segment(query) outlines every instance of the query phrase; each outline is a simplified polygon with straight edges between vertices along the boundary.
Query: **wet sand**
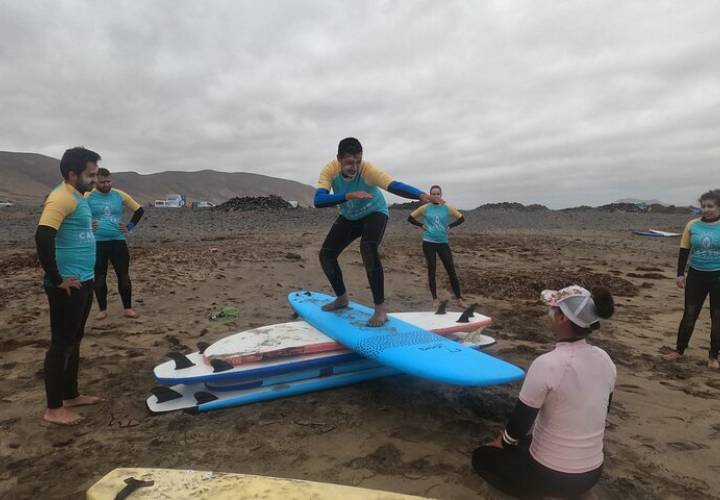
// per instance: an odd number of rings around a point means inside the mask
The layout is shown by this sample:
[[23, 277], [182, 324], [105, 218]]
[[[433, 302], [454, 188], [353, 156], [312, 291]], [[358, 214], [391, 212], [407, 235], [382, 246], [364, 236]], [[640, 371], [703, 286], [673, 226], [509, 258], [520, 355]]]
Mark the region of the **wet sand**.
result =
[[[330, 292], [317, 260], [318, 249], [333, 219], [334, 210], [227, 213], [151, 209], [130, 240], [135, 305], [142, 318], [124, 320], [111, 272], [109, 319], [100, 322], [90, 319], [82, 347], [81, 390], [108, 399], [100, 405], [79, 409], [86, 421], [74, 428], [60, 428], [40, 421], [45, 403], [41, 363], [49, 340], [48, 312], [32, 238], [40, 208], [13, 208], [0, 214], [0, 346], [3, 383], [0, 387], [0, 498], [81, 498], [88, 487], [113, 468], [127, 466], [186, 468], [308, 479], [444, 498], [505, 498], [491, 489], [471, 470], [470, 455], [474, 447], [493, 438], [502, 429], [520, 385], [462, 389], [403, 376], [308, 395], [194, 416], [182, 413], [150, 416], [143, 404], [154, 384], [151, 370], [171, 350], [191, 351], [198, 341], [212, 342], [238, 330], [292, 320], [286, 294], [297, 287]], [[451, 243], [465, 295], [496, 322], [487, 332], [499, 341], [489, 352], [526, 368], [533, 358], [554, 346], [544, 324], [545, 309], [537, 298], [540, 289], [578, 282], [585, 285], [604, 284], [614, 292], [618, 306], [615, 318], [593, 335], [595, 343], [609, 352], [618, 367], [618, 381], [606, 435], [606, 461], [602, 481], [594, 490], [596, 498], [712, 498], [720, 486], [720, 374], [705, 367], [709, 337], [709, 312], [706, 304], [684, 362], [664, 363], [659, 355], [673, 345], [682, 310], [682, 293], [674, 283], [678, 239], [636, 238], [629, 228], [681, 230], [688, 216], [582, 212], [517, 212], [493, 210], [467, 212], [468, 223], [452, 230]], [[395, 312], [430, 308], [419, 230], [405, 222], [407, 211], [393, 211], [382, 248], [388, 304]], [[353, 300], [372, 302], [356, 243], [340, 259]], [[240, 308], [240, 319], [232, 324], [209, 321], [208, 313], [226, 304]], [[438, 269], [439, 287], [447, 297], [449, 287], [442, 268]]]

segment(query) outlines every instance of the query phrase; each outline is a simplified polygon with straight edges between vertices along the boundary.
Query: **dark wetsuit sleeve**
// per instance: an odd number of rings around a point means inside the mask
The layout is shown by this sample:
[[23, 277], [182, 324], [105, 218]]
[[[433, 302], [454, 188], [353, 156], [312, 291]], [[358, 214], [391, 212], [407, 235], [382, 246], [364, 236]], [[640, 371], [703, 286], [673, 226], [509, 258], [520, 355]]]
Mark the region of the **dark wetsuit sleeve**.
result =
[[411, 216], [413, 215], [410, 215], [407, 220], [408, 220], [408, 222], [414, 225], [422, 228], [423, 226], [423, 224], [416, 219]]
[[509, 419], [505, 430], [502, 436], [503, 446], [516, 446], [520, 440], [529, 434], [540, 409], [531, 407], [518, 400], [512, 413]]
[[141, 207], [134, 212], [132, 217], [129, 223], [128, 224], [128, 228], [129, 230], [135, 227], [138, 223], [144, 214], [144, 209]]
[[388, 186], [387, 191], [391, 193], [405, 198], [412, 199], [419, 199], [421, 194], [424, 192], [412, 186], [403, 183], [398, 181], [392, 181]]
[[59, 272], [56, 261], [55, 254], [55, 238], [57, 231], [52, 227], [40, 225], [37, 229], [35, 237], [38, 258], [45, 273], [47, 278], [55, 286], [62, 284], [63, 279]]
[[330, 194], [329, 190], [322, 188], [318, 188], [315, 193], [314, 200], [314, 206], [317, 208], [323, 208], [338, 205], [347, 201], [344, 194]]
[[684, 248], [680, 248], [678, 258], [677, 272], [677, 276], [684, 276], [685, 274], [686, 267], [690, 253], [690, 249]]
[[461, 217], [456, 220], [448, 225], [449, 228], [452, 228], [458, 226], [463, 223], [465, 222], [464, 216], [462, 217]]

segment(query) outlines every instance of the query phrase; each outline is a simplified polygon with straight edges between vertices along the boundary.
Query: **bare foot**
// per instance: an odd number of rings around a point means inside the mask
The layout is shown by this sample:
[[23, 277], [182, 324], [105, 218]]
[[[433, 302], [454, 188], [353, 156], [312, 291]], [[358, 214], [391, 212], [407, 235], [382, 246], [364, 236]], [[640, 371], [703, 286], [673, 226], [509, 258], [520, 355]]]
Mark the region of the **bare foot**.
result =
[[663, 355], [663, 359], [667, 361], [674, 361], [679, 359], [683, 357], [683, 354], [680, 353], [676, 351], [672, 351]]
[[104, 311], [100, 311], [95, 317], [96, 320], [103, 320], [107, 318], [108, 314], [106, 310], [102, 310]]
[[720, 360], [719, 362], [717, 358], [713, 359], [709, 359], [708, 362], [708, 368], [712, 369], [713, 370], [720, 370]]
[[432, 309], [435, 310], [437, 309], [440, 303], [439, 299], [436, 298], [432, 300]]
[[124, 310], [124, 316], [128, 318], [138, 318], [139, 316], [139, 314], [131, 308]]
[[457, 298], [456, 301], [457, 306], [463, 309], [467, 309], [468, 306], [466, 304], [463, 300], [462, 298]]
[[347, 307], [349, 303], [348, 295], [346, 293], [336, 298], [333, 302], [331, 302], [322, 306], [322, 310], [328, 312], [333, 311]]
[[375, 305], [375, 311], [372, 317], [367, 320], [367, 325], [371, 327], [379, 327], [383, 325], [388, 321], [388, 317], [387, 308], [383, 303], [379, 305]]
[[63, 407], [59, 408], [53, 409], [47, 409], [43, 418], [46, 421], [54, 424], [68, 426], [76, 425], [82, 421], [83, 417]]
[[92, 396], [81, 395], [77, 397], [69, 400], [63, 400], [63, 404], [65, 408], [72, 407], [89, 405], [93, 405], [103, 401], [103, 399], [98, 397]]

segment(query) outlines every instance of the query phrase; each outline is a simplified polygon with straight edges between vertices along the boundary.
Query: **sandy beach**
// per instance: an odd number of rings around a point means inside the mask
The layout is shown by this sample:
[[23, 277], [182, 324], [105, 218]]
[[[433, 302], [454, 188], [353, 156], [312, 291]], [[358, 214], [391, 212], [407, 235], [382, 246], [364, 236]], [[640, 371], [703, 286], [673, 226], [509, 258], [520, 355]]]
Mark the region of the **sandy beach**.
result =
[[[113, 468], [131, 466], [185, 468], [309, 479], [448, 499], [499, 498], [470, 467], [470, 454], [476, 446], [497, 436], [514, 404], [521, 384], [484, 388], [457, 388], [403, 375], [339, 389], [194, 416], [183, 413], [152, 416], [144, 406], [154, 382], [151, 369], [171, 350], [191, 352], [198, 341], [213, 342], [235, 331], [292, 320], [286, 294], [300, 288], [331, 292], [316, 256], [336, 211], [306, 209], [231, 213], [150, 208], [129, 241], [135, 305], [140, 319], [124, 320], [113, 274], [109, 273], [109, 319], [95, 322], [95, 305], [81, 346], [81, 391], [106, 398], [105, 403], [79, 410], [87, 419], [78, 427], [62, 428], [41, 421], [45, 400], [42, 365], [50, 335], [47, 303], [32, 240], [41, 207], [13, 207], [0, 213], [0, 353], [0, 497], [8, 499], [47, 498], [81, 498], [88, 487]], [[673, 346], [683, 306], [682, 292], [674, 284], [678, 239], [634, 237], [630, 228], [680, 231], [691, 216], [613, 213], [590, 210], [523, 212], [496, 210], [467, 211], [467, 223], [451, 231], [451, 242], [464, 294], [496, 322], [485, 332], [498, 340], [488, 352], [526, 369], [536, 356], [554, 347], [544, 321], [546, 310], [538, 299], [539, 290], [574, 284], [608, 286], [616, 297], [617, 315], [592, 336], [594, 343], [609, 352], [618, 368], [618, 379], [606, 436], [606, 461], [602, 480], [593, 491], [596, 498], [671, 499], [718, 498], [720, 485], [720, 374], [706, 369], [709, 328], [708, 304], [700, 317], [685, 361], [664, 363], [660, 354]], [[394, 210], [382, 247], [388, 304], [394, 312], [430, 309], [419, 230], [405, 222], [409, 211]], [[356, 243], [340, 259], [352, 299], [367, 304], [372, 299]], [[230, 323], [211, 321], [208, 316], [214, 309], [230, 305], [240, 308], [240, 320]], [[438, 269], [439, 285], [445, 298], [449, 289], [443, 270]]]

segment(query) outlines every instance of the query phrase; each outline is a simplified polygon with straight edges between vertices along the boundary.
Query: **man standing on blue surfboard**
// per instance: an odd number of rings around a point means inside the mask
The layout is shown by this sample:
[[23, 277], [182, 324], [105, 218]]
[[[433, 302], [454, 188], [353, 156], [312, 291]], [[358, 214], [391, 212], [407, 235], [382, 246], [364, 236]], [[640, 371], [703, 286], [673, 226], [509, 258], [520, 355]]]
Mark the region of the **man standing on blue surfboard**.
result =
[[383, 237], [389, 215], [388, 206], [380, 190], [384, 190], [402, 197], [428, 203], [432, 200], [429, 195], [416, 188], [394, 180], [371, 163], [363, 160], [362, 146], [356, 138], [349, 137], [340, 141], [336, 158], [324, 166], [320, 175], [314, 199], [314, 207], [321, 208], [338, 205], [340, 213], [322, 245], [319, 257], [321, 265], [336, 295], [336, 300], [323, 306], [323, 310], [330, 311], [346, 307], [350, 301], [337, 258], [352, 241], [360, 237], [360, 251], [373, 297], [375, 312], [368, 322], [368, 326], [382, 326], [387, 320], [388, 311], [384, 299], [384, 274], [378, 250]]

